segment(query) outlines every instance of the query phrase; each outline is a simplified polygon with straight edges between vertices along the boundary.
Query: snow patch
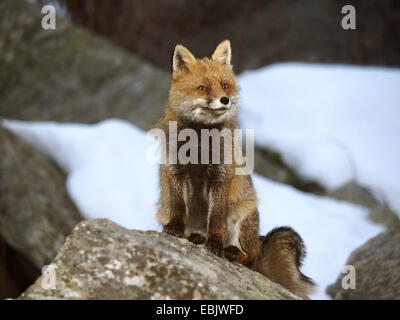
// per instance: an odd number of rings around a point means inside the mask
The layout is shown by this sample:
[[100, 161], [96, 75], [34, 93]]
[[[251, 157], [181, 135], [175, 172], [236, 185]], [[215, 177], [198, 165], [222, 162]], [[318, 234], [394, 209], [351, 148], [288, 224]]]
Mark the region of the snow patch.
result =
[[241, 124], [243, 129], [250, 128], [254, 129], [256, 143], [272, 148], [282, 154], [285, 161], [302, 176], [319, 182], [329, 189], [334, 189], [353, 179], [374, 192], [400, 214], [400, 93], [400, 69], [395, 68], [362, 67], [356, 66], [295, 63], [279, 63], [258, 70], [245, 72], [238, 77], [242, 92]]

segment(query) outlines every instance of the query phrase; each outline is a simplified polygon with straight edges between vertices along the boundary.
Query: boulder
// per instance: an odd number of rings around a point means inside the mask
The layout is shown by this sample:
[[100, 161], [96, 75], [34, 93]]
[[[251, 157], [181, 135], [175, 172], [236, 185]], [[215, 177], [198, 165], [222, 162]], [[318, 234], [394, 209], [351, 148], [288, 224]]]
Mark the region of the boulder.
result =
[[81, 219], [80, 215], [66, 192], [65, 183], [65, 175], [51, 161], [0, 126], [0, 238], [4, 239], [5, 243], [24, 256], [33, 266], [39, 270], [53, 259], [64, 242], [66, 237]]
[[[47, 270], [20, 298], [25, 299], [280, 299], [300, 299], [280, 286], [272, 282], [262, 275], [238, 264], [231, 263], [212, 254], [202, 246], [195, 245], [184, 239], [153, 231], [127, 230], [108, 220], [103, 219], [85, 220], [77, 225]], [[51, 277], [56, 281], [49, 286]]]
[[1, 0], [0, 8], [0, 117], [24, 120], [45, 120], [63, 122], [93, 123], [109, 118], [123, 118], [144, 129], [150, 128], [161, 115], [169, 91], [169, 77], [168, 73], [152, 66], [114, 46], [104, 39], [72, 24], [58, 12], [56, 30], [45, 30], [41, 27], [42, 13], [39, 5], [20, 0]]
[[327, 292], [335, 299], [378, 299], [387, 300], [400, 299], [400, 226], [397, 225], [380, 234], [353, 252], [350, 256], [346, 264], [354, 266], [356, 274], [356, 289], [344, 289], [341, 284], [344, 275], [340, 275], [336, 283], [328, 287]]

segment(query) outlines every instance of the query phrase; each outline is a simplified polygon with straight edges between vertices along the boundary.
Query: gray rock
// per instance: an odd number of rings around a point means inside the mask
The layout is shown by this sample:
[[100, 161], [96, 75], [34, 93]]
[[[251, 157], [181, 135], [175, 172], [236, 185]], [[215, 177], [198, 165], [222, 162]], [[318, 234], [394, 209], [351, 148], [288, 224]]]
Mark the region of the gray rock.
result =
[[57, 16], [57, 30], [44, 30], [41, 26], [41, 7], [21, 0], [1, 0], [0, 8], [0, 117], [24, 120], [46, 120], [64, 122], [78, 122], [93, 123], [108, 118], [122, 118], [132, 122], [144, 129], [150, 128], [161, 115], [169, 90], [169, 78], [168, 73], [152, 66], [114, 46], [104, 39], [72, 24], [64, 18]]
[[47, 264], [53, 259], [64, 242], [66, 237], [81, 219], [80, 215], [67, 194], [65, 187], [65, 176], [52, 162], [0, 126], [0, 236], [13, 248], [19, 252], [40, 270], [43, 265]]
[[55, 271], [56, 280], [54, 289], [44, 289], [42, 283], [50, 274], [44, 274], [22, 295], [20, 299], [300, 299], [294, 295], [265, 277], [241, 265], [231, 263], [210, 253], [202, 246], [195, 245], [184, 239], [153, 231], [145, 231], [127, 230], [105, 219], [82, 221], [68, 238], [50, 267]]
[[375, 237], [359, 248], [354, 251], [349, 258], [346, 265], [354, 265], [356, 273], [356, 289], [343, 289], [341, 283], [343, 276], [341, 274], [335, 284], [328, 287], [327, 292], [335, 299], [381, 299], [383, 300], [400, 299], [400, 228], [398, 225]]

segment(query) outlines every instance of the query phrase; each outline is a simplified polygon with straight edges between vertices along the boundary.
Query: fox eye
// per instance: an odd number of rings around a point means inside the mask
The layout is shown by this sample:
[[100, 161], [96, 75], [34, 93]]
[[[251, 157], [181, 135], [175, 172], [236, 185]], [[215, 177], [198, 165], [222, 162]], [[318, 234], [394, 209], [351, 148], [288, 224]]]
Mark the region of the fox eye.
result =
[[207, 88], [205, 86], [201, 85], [197, 87], [198, 90], [203, 91], [207, 91]]
[[224, 90], [228, 89], [228, 83], [224, 82], [222, 85], [222, 87]]

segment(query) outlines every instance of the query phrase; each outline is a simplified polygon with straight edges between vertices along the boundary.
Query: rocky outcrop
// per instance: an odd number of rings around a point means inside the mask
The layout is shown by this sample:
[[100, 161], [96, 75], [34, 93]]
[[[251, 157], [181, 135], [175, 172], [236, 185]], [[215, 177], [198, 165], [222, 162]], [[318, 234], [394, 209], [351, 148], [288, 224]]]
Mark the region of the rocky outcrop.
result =
[[98, 219], [84, 221], [77, 225], [47, 270], [54, 270], [55, 282], [53, 286], [47, 285], [51, 275], [48, 271], [41, 277], [22, 295], [20, 299], [299, 299], [294, 295], [261, 275], [241, 265], [231, 263], [212, 254], [203, 247], [195, 245], [184, 239], [153, 231], [145, 231], [127, 230], [107, 220]]
[[[49, 160], [6, 130], [0, 127], [0, 265], [0, 277], [20, 285], [15, 285], [0, 283], [0, 287], [3, 287], [3, 298], [8, 292], [12, 295], [15, 290], [9, 291], [10, 288], [21, 287], [31, 284], [34, 279], [31, 275], [38, 276], [39, 270], [53, 259], [64, 242], [66, 237], [81, 219], [80, 215], [67, 194], [65, 187], [65, 175]], [[28, 280], [23, 280], [25, 276]]]
[[397, 225], [372, 239], [352, 253], [346, 264], [354, 266], [356, 274], [356, 289], [343, 289], [341, 283], [342, 283], [343, 275], [339, 277], [335, 284], [328, 287], [327, 292], [335, 299], [380, 299], [385, 300], [400, 299], [400, 226]]

